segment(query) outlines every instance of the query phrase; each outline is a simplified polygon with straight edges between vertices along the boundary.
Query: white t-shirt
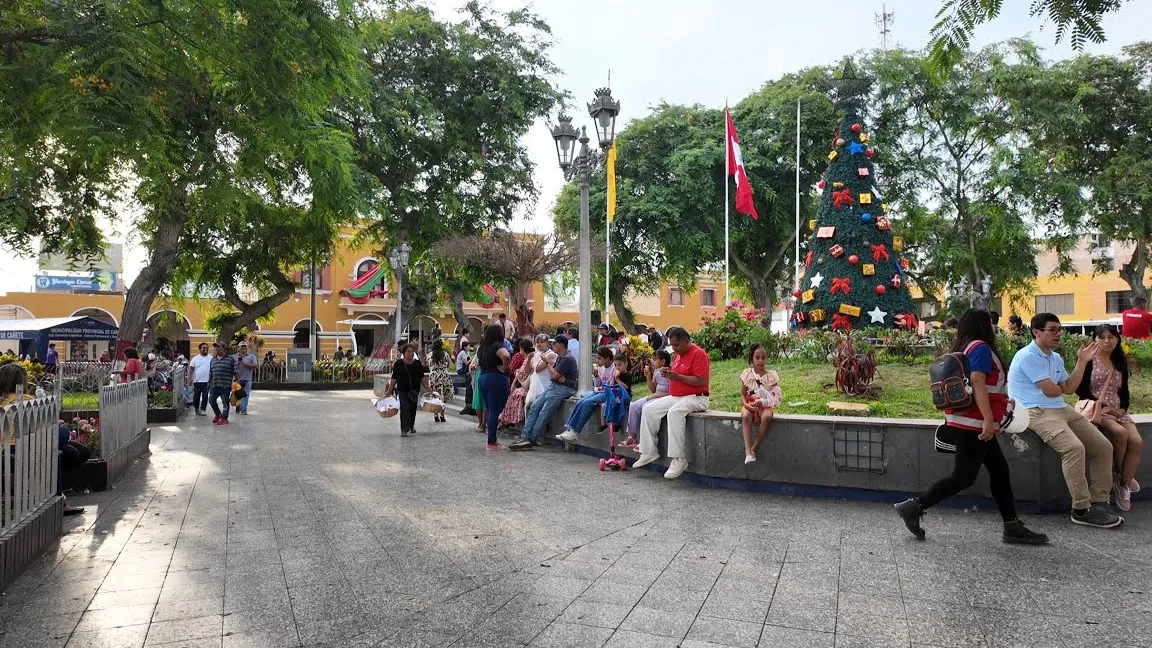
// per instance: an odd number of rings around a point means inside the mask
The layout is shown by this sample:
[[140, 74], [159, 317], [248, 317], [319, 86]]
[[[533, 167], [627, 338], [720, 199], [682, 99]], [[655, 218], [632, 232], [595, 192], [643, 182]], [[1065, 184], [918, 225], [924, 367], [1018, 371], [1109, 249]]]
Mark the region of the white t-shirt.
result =
[[552, 383], [550, 373], [546, 370], [539, 372], [534, 371], [540, 367], [541, 363], [554, 363], [557, 358], [556, 354], [553, 350], [548, 350], [543, 353], [538, 350], [534, 352], [532, 359], [533, 378], [538, 384], [538, 393], [542, 393], [549, 388]]
[[212, 355], [198, 355], [192, 358], [189, 364], [193, 371], [193, 382], [198, 383], [205, 383], [209, 382], [210, 376], [210, 367], [212, 359]]

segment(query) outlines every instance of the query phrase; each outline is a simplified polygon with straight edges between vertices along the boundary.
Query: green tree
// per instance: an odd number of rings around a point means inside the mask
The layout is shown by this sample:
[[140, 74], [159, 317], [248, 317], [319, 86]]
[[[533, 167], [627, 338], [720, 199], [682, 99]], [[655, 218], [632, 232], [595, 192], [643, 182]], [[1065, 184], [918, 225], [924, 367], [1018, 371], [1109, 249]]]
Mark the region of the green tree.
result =
[[804, 325], [847, 329], [871, 326], [910, 326], [914, 320], [901, 319], [914, 312], [908, 286], [904, 281], [899, 247], [895, 241], [875, 176], [869, 130], [863, 118], [864, 100], [871, 82], [858, 79], [850, 60], [836, 84], [837, 106], [843, 113], [831, 143], [830, 162], [823, 181], [823, 190], [817, 214], [817, 230], [810, 235], [808, 256], [796, 311], [796, 319]]
[[[937, 20], [931, 31], [931, 58], [934, 71], [945, 72], [962, 61], [969, 46], [970, 39], [977, 26], [995, 19], [1000, 13], [1005, 0], [945, 0], [936, 16]], [[1088, 42], [1099, 43], [1106, 39], [1101, 24], [1104, 14], [1118, 10], [1131, 0], [1032, 0], [1029, 11], [1032, 16], [1042, 16], [1056, 25], [1055, 42], [1061, 42], [1071, 27], [1070, 41], [1074, 49], [1079, 50]]]
[[919, 53], [902, 50], [875, 53], [866, 64], [877, 80], [875, 145], [887, 198], [905, 241], [905, 254], [912, 260], [910, 275], [928, 296], [963, 280], [976, 287], [989, 276], [997, 294], [1018, 294], [1031, 285], [1037, 273], [1035, 232], [1045, 233], [1045, 245], [1063, 254], [1075, 243], [1067, 226], [1080, 218], [1075, 184], [1044, 163], [1043, 156], [1028, 146], [1012, 103], [1000, 93], [1000, 80], [1024, 69], [1038, 69], [1039, 60], [1033, 47], [1024, 41], [1017, 41], [968, 53], [947, 80], [932, 74], [929, 60]]
[[[1104, 240], [1128, 244], [1134, 252], [1114, 270], [1111, 259], [1097, 259], [1095, 269], [1099, 274], [1115, 271], [1130, 285], [1134, 297], [1148, 297], [1146, 277], [1152, 255], [1152, 142], [1147, 133], [1152, 117], [1152, 43], [1139, 43], [1124, 48], [1122, 57], [1084, 55], [1041, 69], [1024, 69], [1004, 82], [1004, 92], [1022, 114], [1020, 122], [1038, 156], [1060, 173], [1068, 176], [1078, 189], [1075, 196], [1084, 200], [1084, 219], [1074, 231], [1098, 232]], [[1072, 271], [1066, 263], [1061, 270]]]
[[[427, 276], [432, 263], [430, 252], [436, 242], [454, 235], [482, 233], [504, 223], [535, 199], [532, 165], [519, 139], [563, 97], [548, 79], [556, 70], [548, 57], [549, 27], [535, 15], [521, 10], [499, 14], [470, 1], [460, 22], [438, 21], [429, 8], [407, 5], [388, 8], [381, 19], [359, 25], [365, 61], [371, 75], [367, 100], [348, 103], [337, 112], [355, 145], [360, 183], [368, 204], [361, 220], [358, 240], [386, 248], [404, 240], [414, 248], [410, 268]], [[427, 309], [417, 298], [446, 292], [455, 299], [468, 293], [467, 277], [464, 284], [445, 285], [423, 280], [419, 290], [404, 290], [402, 318], [412, 318]], [[392, 317], [383, 337], [390, 340], [391, 327], [405, 324]], [[463, 313], [459, 303], [454, 302], [454, 310]]]
[[359, 68], [347, 4], [300, 0], [288, 8], [271, 0], [256, 0], [239, 9], [232, 3], [204, 0], [194, 5], [171, 5], [131, 0], [115, 3], [16, 0], [0, 24], [5, 65], [0, 66], [0, 123], [5, 124], [0, 139], [0, 196], [4, 196], [2, 233], [7, 243], [26, 249], [29, 235], [40, 235], [49, 247], [77, 256], [89, 254], [101, 244], [92, 216], [125, 205], [139, 207], [138, 227], [150, 259], [127, 293], [120, 330], [121, 348], [140, 339], [149, 308], [176, 265], [187, 228], [197, 222], [223, 222], [237, 205], [260, 203], [264, 196], [282, 196], [287, 177], [300, 184], [294, 199], [317, 211], [351, 212], [351, 143], [342, 131], [327, 120], [333, 97], [347, 94], [355, 85]]

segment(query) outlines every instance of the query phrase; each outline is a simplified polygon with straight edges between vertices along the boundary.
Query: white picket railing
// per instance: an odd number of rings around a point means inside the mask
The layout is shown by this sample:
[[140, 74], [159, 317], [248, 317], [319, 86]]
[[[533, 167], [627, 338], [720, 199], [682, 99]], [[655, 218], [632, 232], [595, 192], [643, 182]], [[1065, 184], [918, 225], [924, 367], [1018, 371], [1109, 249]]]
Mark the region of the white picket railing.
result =
[[100, 428], [101, 440], [101, 456], [107, 458], [129, 442], [145, 429], [147, 422], [148, 396], [148, 382], [146, 378], [125, 383], [101, 386], [99, 394]]
[[0, 444], [5, 450], [6, 457], [0, 458], [0, 538], [4, 536], [55, 495], [57, 490], [60, 397], [58, 393], [49, 392], [47, 396], [33, 400], [22, 400], [22, 393], [17, 393], [17, 402], [3, 408], [0, 423]]

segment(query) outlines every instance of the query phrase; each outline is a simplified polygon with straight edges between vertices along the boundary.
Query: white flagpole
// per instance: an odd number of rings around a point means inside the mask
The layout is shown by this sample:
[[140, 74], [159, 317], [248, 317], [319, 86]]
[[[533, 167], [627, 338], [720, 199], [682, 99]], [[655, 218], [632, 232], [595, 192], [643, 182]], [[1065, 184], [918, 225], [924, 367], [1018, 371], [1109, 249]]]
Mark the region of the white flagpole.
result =
[[725, 214], [724, 218], [725, 246], [725, 306], [731, 305], [730, 293], [729, 252], [729, 186], [730, 182], [729, 178], [730, 172], [729, 164], [731, 143], [728, 131], [728, 107], [726, 101], [725, 114], [724, 136], [725, 138], [725, 175], [724, 179], [725, 193]]
[[797, 101], [797, 114], [796, 135], [797, 139], [796, 148], [796, 184], [795, 207], [795, 271], [794, 290], [800, 289], [801, 271], [800, 248], [800, 230], [801, 226], [800, 203], [800, 98]]

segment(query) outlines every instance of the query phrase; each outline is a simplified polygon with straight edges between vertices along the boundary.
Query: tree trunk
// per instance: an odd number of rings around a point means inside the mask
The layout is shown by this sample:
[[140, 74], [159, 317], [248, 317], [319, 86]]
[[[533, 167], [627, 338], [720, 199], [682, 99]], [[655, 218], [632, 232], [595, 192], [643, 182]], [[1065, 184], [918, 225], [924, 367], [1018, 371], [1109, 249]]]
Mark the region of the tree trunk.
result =
[[1148, 291], [1144, 283], [1149, 257], [1149, 246], [1150, 242], [1148, 238], [1143, 238], [1134, 241], [1134, 251], [1129, 261], [1120, 267], [1119, 276], [1130, 286], [1132, 299], [1141, 298], [1148, 300]]
[[122, 314], [115, 358], [122, 361], [124, 349], [135, 346], [140, 342], [152, 304], [169, 277], [176, 263], [180, 243], [188, 215], [184, 205], [184, 194], [181, 190], [177, 207], [160, 218], [153, 236], [149, 261], [128, 289]]
[[512, 285], [509, 289], [509, 299], [514, 310], [514, 313], [518, 335], [534, 335], [533, 310], [528, 308], [527, 301], [523, 297], [525, 287], [521, 284], [517, 283]]
[[615, 290], [611, 296], [612, 305], [620, 325], [620, 329], [630, 335], [636, 334], [636, 325], [633, 311], [629, 308], [624, 299], [623, 295], [623, 291]]
[[287, 290], [282, 290], [251, 304], [244, 304], [239, 315], [233, 320], [222, 325], [219, 337], [224, 340], [232, 340], [236, 332], [246, 327], [251, 327], [259, 319], [267, 315], [280, 305], [288, 301], [295, 291], [294, 287]]
[[464, 296], [462, 291], [456, 290], [451, 293], [452, 314], [458, 325], [458, 330], [469, 333], [470, 339], [475, 339], [470, 329], [471, 323], [463, 308]]

